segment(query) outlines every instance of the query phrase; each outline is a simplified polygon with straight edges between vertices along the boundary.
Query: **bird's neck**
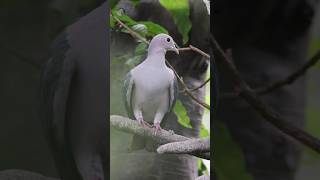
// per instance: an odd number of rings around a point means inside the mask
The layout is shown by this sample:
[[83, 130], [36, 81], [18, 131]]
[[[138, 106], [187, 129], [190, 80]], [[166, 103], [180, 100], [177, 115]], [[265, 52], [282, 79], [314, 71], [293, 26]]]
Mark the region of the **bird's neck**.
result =
[[153, 49], [148, 51], [148, 55], [147, 59], [148, 63], [153, 63], [151, 64], [155, 65], [159, 67], [163, 67], [161, 66], [165, 67], [166, 66], [165, 61], [165, 57], [166, 51], [164, 49], [160, 49], [160, 48], [158, 49]]

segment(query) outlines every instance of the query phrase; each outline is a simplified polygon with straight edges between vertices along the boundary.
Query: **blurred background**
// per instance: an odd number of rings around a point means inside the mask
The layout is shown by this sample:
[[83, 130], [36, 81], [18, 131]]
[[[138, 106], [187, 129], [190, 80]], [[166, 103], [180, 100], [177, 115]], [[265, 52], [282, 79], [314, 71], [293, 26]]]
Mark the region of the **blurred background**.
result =
[[[246, 81], [254, 88], [260, 87], [285, 77], [299, 67], [317, 52], [320, 48], [320, 6], [317, 0], [281, 1], [272, 0], [264, 1], [253, 1], [217, 0], [212, 3], [212, 32], [224, 49], [231, 49], [234, 61]], [[217, 179], [260, 180], [314, 180], [319, 179], [320, 155], [290, 138], [286, 137], [270, 124], [265, 122], [248, 104], [239, 98], [221, 98], [216, 119], [210, 123], [214, 126], [213, 130], [215, 149], [214, 161]], [[319, 112], [320, 106], [320, 62], [309, 69], [307, 75], [300, 78], [292, 84], [260, 97], [260, 98], [282, 117], [299, 127], [303, 128], [316, 137], [320, 138], [320, 116]], [[224, 67], [219, 67], [220, 85], [221, 94], [232, 91], [227, 75], [224, 71]]]
[[59, 32], [60, 32], [68, 25], [74, 22], [80, 17], [86, 14], [100, 5], [105, 0], [32, 0], [28, 1], [12, 0], [1, 0], [0, 3], [0, 170], [13, 169], [22, 169], [37, 172], [49, 176], [56, 176], [56, 172], [53, 163], [49, 149], [45, 140], [41, 121], [38, 116], [39, 90], [40, 75], [42, 66], [47, 60], [47, 53], [51, 42]]

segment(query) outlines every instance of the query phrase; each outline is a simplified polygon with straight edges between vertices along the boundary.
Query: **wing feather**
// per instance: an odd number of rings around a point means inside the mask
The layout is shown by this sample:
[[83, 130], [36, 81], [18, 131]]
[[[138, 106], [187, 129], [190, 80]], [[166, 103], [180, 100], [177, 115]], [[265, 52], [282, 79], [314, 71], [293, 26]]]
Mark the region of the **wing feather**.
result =
[[125, 103], [125, 107], [129, 118], [134, 119], [134, 117], [132, 105], [133, 91], [134, 93], [135, 85], [132, 76], [131, 72], [130, 72], [126, 75], [123, 88], [123, 98]]

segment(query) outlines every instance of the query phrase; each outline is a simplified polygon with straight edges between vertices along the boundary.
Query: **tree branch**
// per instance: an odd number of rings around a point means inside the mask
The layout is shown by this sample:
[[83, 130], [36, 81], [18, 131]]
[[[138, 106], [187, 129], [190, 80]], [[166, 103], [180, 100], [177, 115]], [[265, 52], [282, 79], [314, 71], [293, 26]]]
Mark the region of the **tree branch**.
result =
[[195, 88], [190, 90], [191, 92], [192, 90], [192, 92], [197, 90], [203, 87], [208, 83], [209, 83], [211, 78], [208, 79], [203, 83], [199, 86]]
[[[186, 137], [179, 135], [173, 133], [162, 129], [158, 132], [154, 133], [155, 132], [153, 128], [146, 127], [142, 127], [138, 122], [122, 116], [116, 115], [111, 115], [110, 118], [110, 125], [114, 128], [121, 131], [137, 135], [142, 136], [155, 142], [161, 145], [173, 142], [177, 142], [182, 141], [191, 140], [191, 138]], [[191, 153], [186, 153], [203, 159], [207, 159], [210, 160], [210, 153], [189, 152]]]
[[284, 86], [292, 83], [305, 74], [310, 67], [314, 66], [320, 59], [320, 50], [310, 59], [302, 66], [294, 72], [287, 77], [281, 80], [275, 82], [263, 88], [258, 88], [260, 89], [255, 90], [257, 94], [262, 95], [266, 94]]
[[224, 64], [228, 70], [234, 84], [235, 89], [239, 89], [239, 96], [243, 98], [249, 104], [268, 122], [278, 128], [280, 131], [293, 138], [317, 152], [320, 153], [320, 140], [311, 135], [303, 130], [295, 126], [288, 121], [282, 118], [258, 98], [257, 93], [252, 90], [248, 85], [241, 77], [240, 73], [235, 66], [219, 45], [216, 41], [212, 35], [210, 39], [212, 44], [213, 52], [216, 56], [217, 60]]
[[19, 60], [29, 65], [30, 65], [36, 69], [40, 69], [41, 67], [41, 65], [37, 63], [32, 59], [24, 55], [17, 50], [6, 46], [2, 44], [0, 44], [0, 48], [4, 50], [8, 53], [14, 56]]
[[[254, 90], [258, 95], [264, 95], [269, 93], [282, 87], [286, 85], [289, 85], [296, 81], [296, 80], [302, 76], [313, 66], [320, 60], [320, 49], [318, 52], [303, 65], [298, 69], [290, 74], [285, 78], [281, 80], [279, 80], [270, 84], [265, 87], [258, 88]], [[220, 98], [232, 98], [239, 97], [239, 92], [228, 92], [230, 93], [225, 93], [221, 94]]]
[[157, 152], [160, 154], [167, 153], [177, 154], [196, 153], [205, 153], [210, 152], [210, 139], [208, 138], [201, 138], [197, 139], [193, 139], [177, 142], [168, 143], [160, 146], [160, 147], [157, 148]]
[[[188, 95], [199, 105], [209, 110], [210, 110], [210, 105], [206, 104], [208, 103], [203, 102], [194, 96], [182, 79], [178, 74], [171, 64], [166, 60], [167, 65], [173, 70], [177, 78], [183, 87], [183, 91]], [[148, 41], [143, 37], [129, 27], [118, 18], [110, 13], [110, 16], [113, 18], [126, 29], [133, 38], [140, 40], [148, 45], [151, 43]], [[190, 44], [189, 48], [178, 48], [179, 51], [186, 51], [191, 50], [197, 52], [208, 59], [210, 59], [210, 56], [206, 53], [195, 47], [191, 45]]]

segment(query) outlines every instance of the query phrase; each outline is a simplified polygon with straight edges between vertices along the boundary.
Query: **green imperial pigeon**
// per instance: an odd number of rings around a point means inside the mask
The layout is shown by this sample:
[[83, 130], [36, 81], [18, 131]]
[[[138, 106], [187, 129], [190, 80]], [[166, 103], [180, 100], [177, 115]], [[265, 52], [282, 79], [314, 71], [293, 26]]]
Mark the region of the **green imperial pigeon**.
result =
[[[147, 126], [146, 122], [153, 123], [156, 132], [161, 129], [160, 124], [165, 117], [172, 109], [175, 103], [178, 89], [177, 86], [177, 81], [174, 72], [165, 64], [165, 55], [167, 51], [173, 51], [179, 54], [172, 37], [166, 34], [157, 34], [151, 41], [148, 50], [147, 58], [140, 64], [131, 70], [127, 75], [124, 84], [123, 93], [124, 95], [125, 105], [129, 118], [137, 120], [142, 126]], [[140, 148], [145, 146], [145, 144], [142, 137], [133, 136], [133, 147], [137, 142]]]

